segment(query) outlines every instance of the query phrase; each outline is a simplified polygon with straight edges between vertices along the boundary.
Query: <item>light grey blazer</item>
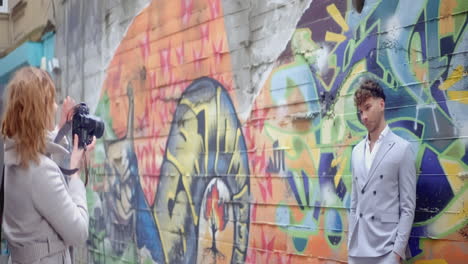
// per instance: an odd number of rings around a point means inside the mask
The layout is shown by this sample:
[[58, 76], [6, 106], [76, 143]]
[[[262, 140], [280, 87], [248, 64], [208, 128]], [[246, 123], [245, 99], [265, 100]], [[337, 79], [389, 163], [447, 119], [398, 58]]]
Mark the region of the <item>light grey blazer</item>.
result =
[[[11, 256], [10, 263], [47, 263], [54, 264], [71, 263], [69, 246], [84, 244], [88, 236], [88, 216], [85, 186], [80, 179], [72, 178], [67, 185], [65, 179], [56, 163], [46, 155], [41, 155], [39, 164], [31, 162], [29, 168], [25, 169], [19, 166], [19, 158], [15, 148], [15, 142], [10, 139], [5, 139], [5, 203], [3, 217], [3, 230], [7, 240]], [[64, 148], [50, 140], [52, 136], [50, 136], [47, 145], [47, 152], [55, 156], [65, 156], [69, 153]]]
[[389, 252], [393, 251], [404, 258], [408, 257], [407, 245], [414, 217], [416, 194], [416, 175], [414, 155], [408, 142], [390, 131], [382, 140], [382, 141], [368, 174], [366, 172], [364, 155], [365, 145], [365, 139], [356, 145], [352, 153], [352, 188], [348, 232], [348, 254], [352, 257], [377, 257], [382, 256]]

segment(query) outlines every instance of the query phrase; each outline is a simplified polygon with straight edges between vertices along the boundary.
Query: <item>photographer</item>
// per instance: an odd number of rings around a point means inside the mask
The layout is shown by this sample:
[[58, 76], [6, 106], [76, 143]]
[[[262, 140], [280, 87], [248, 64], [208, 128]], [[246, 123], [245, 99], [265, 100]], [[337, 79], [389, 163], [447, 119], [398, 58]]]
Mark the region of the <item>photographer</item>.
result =
[[[55, 100], [55, 87], [50, 77], [45, 71], [31, 67], [25, 67], [16, 72], [7, 87], [7, 100], [2, 123], [2, 132], [5, 143], [4, 195], [3, 231], [8, 242], [12, 263], [71, 263], [70, 246], [84, 244], [88, 235], [88, 213], [85, 187], [77, 171], [66, 180], [59, 167], [52, 157], [64, 157], [69, 155], [68, 151], [62, 146], [54, 143], [54, 120], [57, 107]], [[81, 160], [86, 155], [83, 148], [78, 148], [78, 137], [74, 134], [73, 147], [68, 168], [72, 170], [80, 167]], [[69, 113], [72, 108], [73, 101], [67, 98], [64, 103], [61, 120], [59, 126], [63, 126], [70, 117]], [[87, 147], [87, 151], [92, 151], [95, 143], [95, 139]]]

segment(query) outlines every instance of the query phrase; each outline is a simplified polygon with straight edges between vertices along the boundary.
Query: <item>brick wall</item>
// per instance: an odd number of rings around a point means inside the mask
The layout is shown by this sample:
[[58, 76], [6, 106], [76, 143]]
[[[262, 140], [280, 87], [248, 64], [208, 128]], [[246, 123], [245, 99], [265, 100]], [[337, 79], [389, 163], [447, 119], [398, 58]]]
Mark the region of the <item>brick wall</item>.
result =
[[409, 244], [412, 257], [409, 263], [462, 263], [467, 256], [466, 185], [465, 180], [468, 174], [467, 62], [468, 40], [467, 21], [468, 5], [466, 1], [366, 1], [359, 13], [349, 1], [259, 0], [110, 1], [66, 1], [57, 12], [57, 54], [64, 68], [59, 77], [63, 93], [88, 102], [95, 113], [106, 121], [106, 134], [98, 143], [93, 161], [93, 177], [88, 187], [90, 218], [90, 237], [88, 245], [79, 253], [82, 263], [280, 263], [344, 263], [347, 259], [347, 211], [350, 203], [351, 181], [350, 159], [352, 149], [365, 135], [365, 127], [359, 122], [352, 97], [360, 78], [371, 77], [379, 81], [387, 95], [386, 119], [392, 131], [411, 142], [418, 170], [416, 217]]

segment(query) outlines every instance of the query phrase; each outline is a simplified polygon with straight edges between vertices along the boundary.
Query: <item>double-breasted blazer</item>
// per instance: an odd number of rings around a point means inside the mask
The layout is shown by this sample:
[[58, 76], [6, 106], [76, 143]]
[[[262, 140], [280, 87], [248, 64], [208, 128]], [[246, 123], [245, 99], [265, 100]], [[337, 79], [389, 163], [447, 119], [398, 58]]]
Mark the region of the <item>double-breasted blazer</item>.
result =
[[352, 188], [349, 221], [348, 244], [348, 254], [352, 257], [379, 257], [393, 251], [405, 259], [407, 246], [414, 218], [416, 194], [416, 179], [415, 156], [412, 151], [410, 143], [389, 130], [384, 137], [368, 172], [365, 165], [365, 150], [366, 138], [357, 144], [352, 151]]

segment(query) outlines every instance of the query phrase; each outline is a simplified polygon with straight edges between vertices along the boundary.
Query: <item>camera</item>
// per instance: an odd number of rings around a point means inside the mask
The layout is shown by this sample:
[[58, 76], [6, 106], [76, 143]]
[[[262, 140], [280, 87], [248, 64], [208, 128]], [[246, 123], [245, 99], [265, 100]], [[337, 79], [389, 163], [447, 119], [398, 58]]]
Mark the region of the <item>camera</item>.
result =
[[95, 116], [89, 114], [89, 108], [85, 103], [81, 103], [75, 106], [73, 115], [72, 124], [72, 135], [78, 134], [78, 148], [84, 148], [88, 145], [92, 143], [93, 137], [99, 138], [103, 136], [105, 126], [103, 121], [99, 118]]

